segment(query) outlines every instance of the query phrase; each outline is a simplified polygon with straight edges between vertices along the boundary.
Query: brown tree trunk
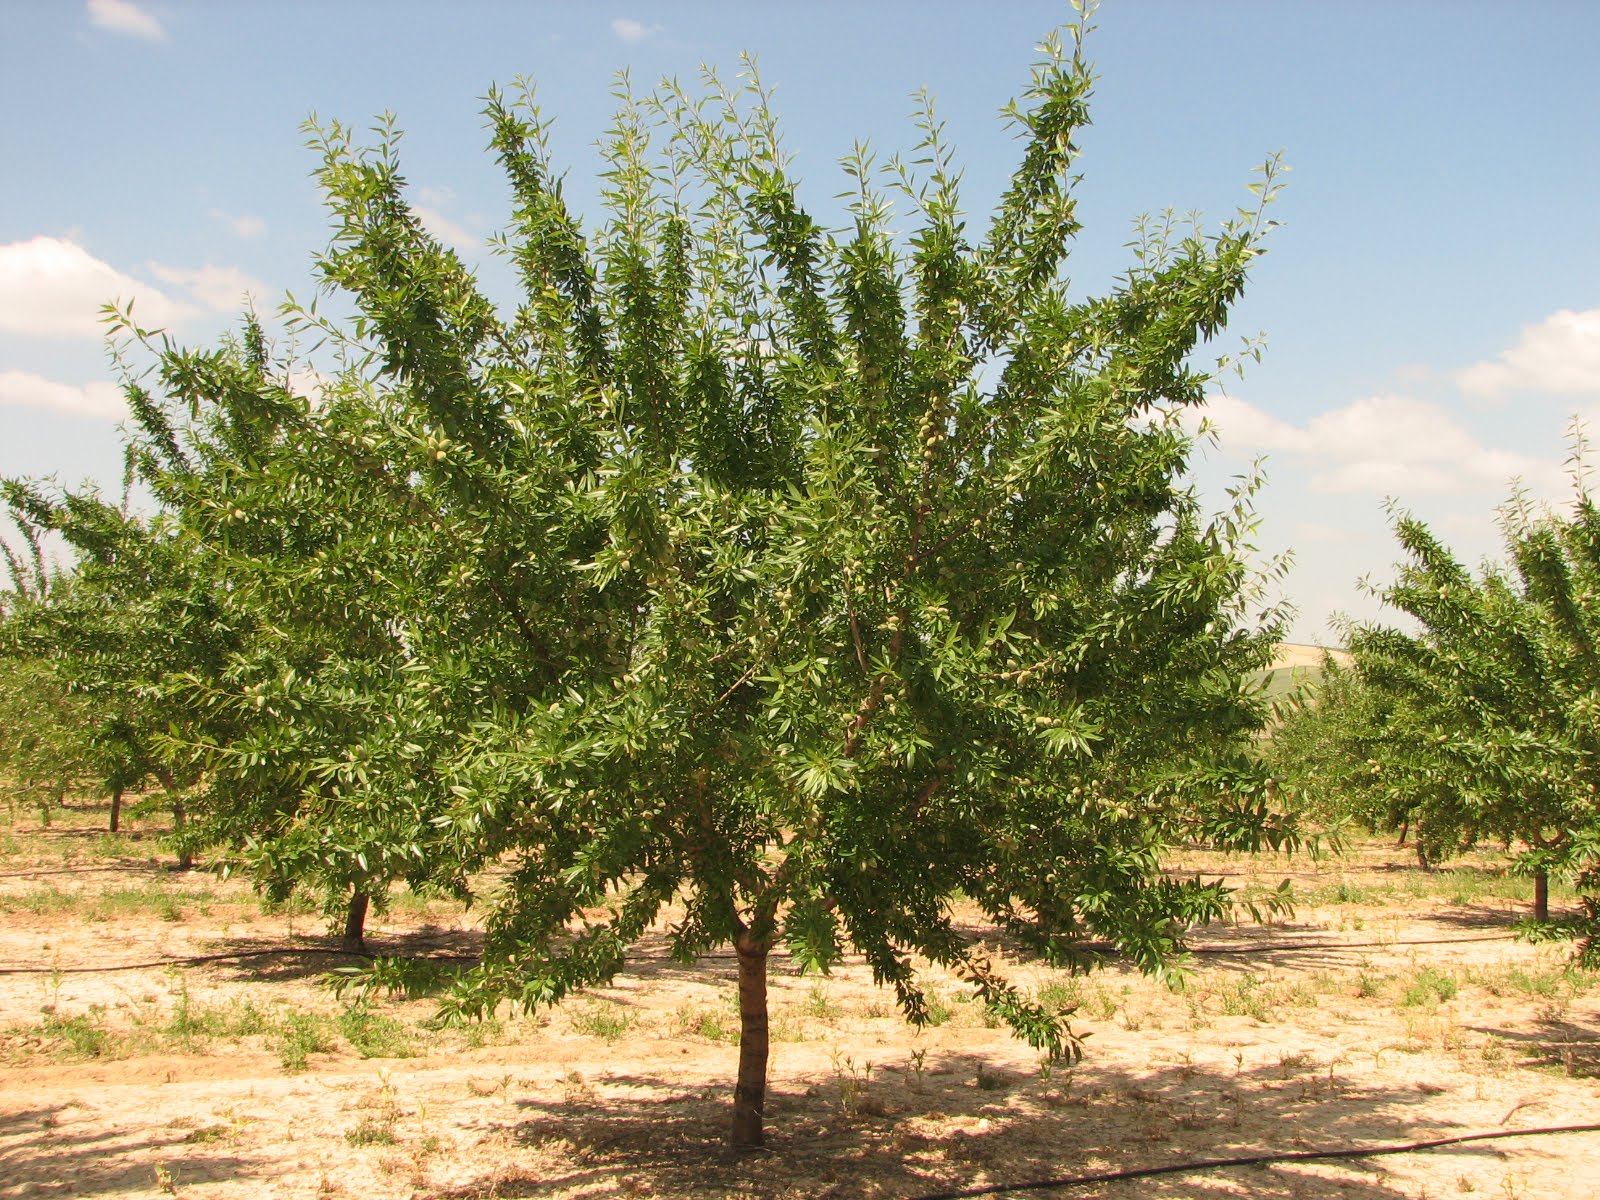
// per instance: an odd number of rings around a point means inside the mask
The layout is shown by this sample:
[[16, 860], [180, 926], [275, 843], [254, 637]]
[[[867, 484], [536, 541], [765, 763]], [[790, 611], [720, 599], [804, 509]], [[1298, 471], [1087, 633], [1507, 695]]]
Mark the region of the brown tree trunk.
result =
[[121, 809], [123, 796], [123, 789], [119, 787], [114, 789], [112, 793], [109, 821], [109, 833], [119, 833]]
[[768, 945], [742, 933], [735, 943], [739, 972], [738, 979], [741, 1025], [738, 1072], [735, 1090], [730, 1143], [739, 1148], [764, 1146], [763, 1120], [769, 1045], [767, 986]]
[[1549, 922], [1549, 879], [1546, 872], [1540, 871], [1534, 875], [1534, 919], [1541, 922]]
[[341, 949], [347, 953], [364, 954], [366, 950], [364, 939], [364, 927], [369, 905], [369, 897], [366, 893], [358, 891], [349, 900], [341, 942]]
[[184, 801], [175, 798], [172, 802], [174, 835], [180, 842], [177, 865], [179, 870], [191, 870], [194, 864], [192, 852], [181, 841], [186, 825], [187, 816]]

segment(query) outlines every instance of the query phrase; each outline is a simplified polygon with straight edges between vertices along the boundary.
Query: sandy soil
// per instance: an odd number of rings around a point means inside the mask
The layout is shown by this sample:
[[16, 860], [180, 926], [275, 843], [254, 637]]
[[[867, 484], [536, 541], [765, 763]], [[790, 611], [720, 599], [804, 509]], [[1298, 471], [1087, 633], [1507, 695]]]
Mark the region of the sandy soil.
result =
[[[1089, 1036], [1081, 1065], [1052, 1068], [963, 1000], [956, 980], [940, 979], [944, 1023], [917, 1033], [855, 963], [820, 981], [776, 965], [768, 1150], [740, 1156], [722, 1147], [734, 1061], [733, 963], [725, 957], [683, 968], [653, 939], [617, 984], [545, 1016], [465, 1033], [422, 1029], [433, 1002], [374, 1000], [372, 1011], [402, 1024], [414, 1056], [365, 1058], [336, 1034], [299, 1069], [286, 1065], [281, 1033], [221, 1034], [201, 1026], [249, 1001], [264, 1022], [345, 1010], [321, 980], [344, 960], [325, 954], [260, 954], [196, 965], [86, 971], [188, 956], [327, 946], [316, 915], [265, 915], [240, 887], [140, 859], [154, 843], [123, 842], [110, 860], [83, 830], [28, 831], [18, 816], [0, 871], [0, 1196], [265, 1197], [913, 1197], [943, 1190], [1251, 1154], [1346, 1148], [1600, 1121], [1600, 980], [1563, 974], [1565, 951], [1511, 940], [1509, 925], [1523, 910], [1484, 862], [1421, 877], [1402, 850], [1371, 844], [1339, 861], [1231, 863], [1197, 857], [1191, 865], [1273, 885], [1287, 874], [1313, 899], [1290, 920], [1197, 930], [1196, 973], [1180, 992], [1114, 967], [1077, 983], [1078, 1027]], [[1170, 1175], [1048, 1194], [1090, 1197], [1529, 1197], [1588, 1200], [1600, 1189], [1600, 1134], [1508, 1138], [1432, 1152]], [[374, 946], [386, 953], [471, 953], [477, 930], [460, 908], [410, 902], [373, 925]], [[999, 949], [1016, 978], [1038, 988], [1066, 978]]]

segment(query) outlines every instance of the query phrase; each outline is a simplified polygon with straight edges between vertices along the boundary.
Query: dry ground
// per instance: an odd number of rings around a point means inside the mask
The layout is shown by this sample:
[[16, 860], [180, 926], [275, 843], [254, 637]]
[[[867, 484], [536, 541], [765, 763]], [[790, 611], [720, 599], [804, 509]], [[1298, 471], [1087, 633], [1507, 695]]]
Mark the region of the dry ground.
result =
[[[1527, 891], [1485, 858], [1423, 876], [1404, 852], [1374, 842], [1322, 863], [1191, 858], [1191, 869], [1228, 870], [1255, 889], [1292, 877], [1304, 900], [1292, 920], [1197, 930], [1196, 973], [1178, 991], [1115, 967], [1078, 981], [1001, 952], [1017, 978], [1077, 1010], [1088, 1053], [1075, 1069], [1052, 1066], [985, 1020], [954, 979], [939, 978], [939, 1024], [915, 1033], [856, 963], [818, 980], [777, 963], [768, 1151], [737, 1156], [721, 1147], [736, 1053], [731, 960], [679, 967], [653, 942], [617, 984], [541, 1017], [440, 1032], [427, 1027], [432, 1000], [336, 996], [324, 981], [345, 960], [328, 953], [279, 953], [328, 945], [319, 916], [295, 910], [267, 913], [237, 884], [169, 870], [153, 825], [116, 839], [94, 831], [105, 812], [84, 806], [43, 829], [28, 811], [0, 821], [0, 1196], [365, 1197], [912, 1197], [940, 1190], [1265, 1152], [1364, 1146], [1600, 1120], [1600, 980], [1566, 970], [1564, 950], [1511, 940]], [[1600, 1191], [1600, 1133], [1493, 1141], [1430, 1153], [1213, 1171], [1048, 1193], [1084, 1197], [1483, 1197], [1588, 1200]], [[372, 931], [383, 954], [472, 954], [475, 913], [403, 896]], [[126, 965], [220, 953], [254, 954], [181, 967]]]

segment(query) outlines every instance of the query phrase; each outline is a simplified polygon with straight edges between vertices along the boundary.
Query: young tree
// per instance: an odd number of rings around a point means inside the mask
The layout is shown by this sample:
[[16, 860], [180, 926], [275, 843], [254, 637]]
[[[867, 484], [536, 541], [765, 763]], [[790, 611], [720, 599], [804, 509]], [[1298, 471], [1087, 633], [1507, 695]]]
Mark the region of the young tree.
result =
[[1382, 598], [1420, 623], [1416, 636], [1378, 625], [1355, 626], [1350, 645], [1363, 678], [1377, 696], [1368, 741], [1372, 773], [1416, 828], [1418, 842], [1438, 853], [1491, 837], [1519, 847], [1516, 868], [1535, 879], [1534, 918], [1550, 921], [1548, 882], [1556, 874], [1593, 889], [1600, 837], [1595, 796], [1600, 777], [1596, 724], [1595, 585], [1600, 582], [1600, 561], [1595, 554], [1600, 526], [1592, 500], [1581, 490], [1569, 518], [1536, 517], [1521, 505], [1506, 514], [1506, 545], [1514, 571], [1487, 567], [1475, 578], [1420, 522], [1404, 514], [1395, 521], [1396, 535], [1410, 558]]
[[[1277, 618], [1256, 616], [1248, 485], [1210, 519], [1183, 478], [1192, 444], [1181, 419], [1205, 399], [1197, 349], [1220, 330], [1268, 225], [1257, 206], [1210, 236], [1144, 223], [1130, 270], [1105, 297], [1074, 296], [1063, 273], [1077, 225], [1071, 172], [1092, 78], [1075, 29], [1067, 46], [1052, 38], [1011, 121], [1022, 140], [1021, 163], [981, 238], [959, 211], [958, 173], [930, 110], [911, 163], [853, 152], [848, 226], [830, 232], [804, 210], [760, 82], [620, 96], [600, 219], [587, 233], [566, 205], [533, 98], [488, 97], [492, 142], [513, 191], [513, 222], [500, 244], [524, 284], [518, 310], [499, 315], [406, 204], [392, 125], [364, 149], [338, 124], [312, 129], [336, 232], [320, 271], [355, 307], [346, 325], [293, 309], [292, 328], [328, 338], [345, 363], [312, 400], [291, 391], [285, 370], [242, 372], [235, 360], [154, 346], [172, 403], [154, 409], [245, 434], [270, 412], [269, 436], [218, 448], [203, 479], [155, 464], [178, 537], [234, 610], [320, 654], [272, 674], [257, 638], [233, 671], [249, 688], [204, 687], [242, 716], [235, 740], [191, 738], [190, 749], [241, 792], [288, 775], [332, 784], [334, 827], [371, 796], [413, 798], [403, 821], [368, 823], [367, 849], [437, 854], [452, 877], [506, 856], [514, 866], [490, 913], [484, 960], [451, 1002], [458, 1015], [550, 1003], [619, 972], [631, 944], [664, 915], [674, 953], [687, 962], [729, 943], [737, 951], [742, 1039], [731, 1136], [739, 1146], [763, 1141], [769, 953], [783, 945], [805, 970], [860, 952], [914, 1022], [928, 1015], [917, 959], [950, 966], [1018, 1033], [1053, 1054], [1077, 1049], [1066, 1020], [1019, 993], [951, 919], [958, 892], [1052, 961], [1086, 967], [1107, 939], [1152, 972], [1171, 964], [1186, 925], [1224, 910], [1225, 888], [1165, 874], [1161, 853], [1174, 840], [1250, 845], [1290, 838], [1242, 754], [1264, 714], [1241, 680], [1269, 659]], [[333, 635], [348, 618], [368, 632], [353, 650]], [[917, 232], [896, 235], [895, 201], [909, 203]], [[1255, 188], [1263, 205], [1277, 186], [1270, 163]]]
[[[320, 892], [329, 918], [342, 922], [342, 948], [362, 952], [368, 907], [383, 906], [392, 882], [453, 884], [447, 859], [423, 851], [442, 790], [417, 739], [432, 725], [430, 692], [406, 666], [401, 632], [360, 598], [373, 573], [411, 567], [381, 549], [392, 542], [361, 523], [371, 506], [347, 485], [334, 497], [316, 492], [319, 441], [297, 442], [306, 407], [270, 373], [264, 336], [251, 316], [241, 342], [191, 355], [166, 347], [160, 377], [169, 403], [157, 402], [140, 381], [129, 379], [125, 390], [133, 416], [129, 463], [155, 504], [150, 516], [110, 505], [93, 494], [52, 495], [34, 485], [8, 481], [7, 499], [23, 528], [57, 532], [79, 555], [70, 585], [19, 609], [9, 632], [17, 650], [51, 658], [54, 674], [118, 715], [91, 737], [97, 761], [117, 750], [152, 773], [175, 798], [181, 861], [204, 845], [224, 848], [223, 869], [243, 869], [274, 899], [302, 886]], [[247, 522], [237, 504], [247, 493], [259, 516]], [[403, 761], [379, 768], [386, 754]]]
[[98, 696], [73, 686], [54, 662], [29, 649], [22, 631], [35, 611], [49, 604], [64, 604], [75, 582], [72, 574], [47, 568], [37, 529], [18, 514], [13, 514], [23, 548], [20, 552], [0, 541], [10, 587], [0, 591], [0, 772], [15, 790], [34, 795], [45, 823], [70, 787], [95, 786], [111, 797], [110, 832], [118, 831], [124, 793], [139, 788], [149, 772], [149, 762], [129, 720], [134, 706], [125, 698]]

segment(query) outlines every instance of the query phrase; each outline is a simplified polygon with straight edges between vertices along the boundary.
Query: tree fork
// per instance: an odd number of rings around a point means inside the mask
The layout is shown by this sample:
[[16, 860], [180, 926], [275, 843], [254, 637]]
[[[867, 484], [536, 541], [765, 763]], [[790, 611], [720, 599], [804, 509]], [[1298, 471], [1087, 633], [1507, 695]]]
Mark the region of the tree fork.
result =
[[764, 1108], [769, 1050], [769, 1029], [767, 991], [768, 942], [741, 932], [735, 943], [739, 971], [738, 978], [741, 1030], [738, 1067], [730, 1142], [736, 1148], [750, 1148], [764, 1146]]

